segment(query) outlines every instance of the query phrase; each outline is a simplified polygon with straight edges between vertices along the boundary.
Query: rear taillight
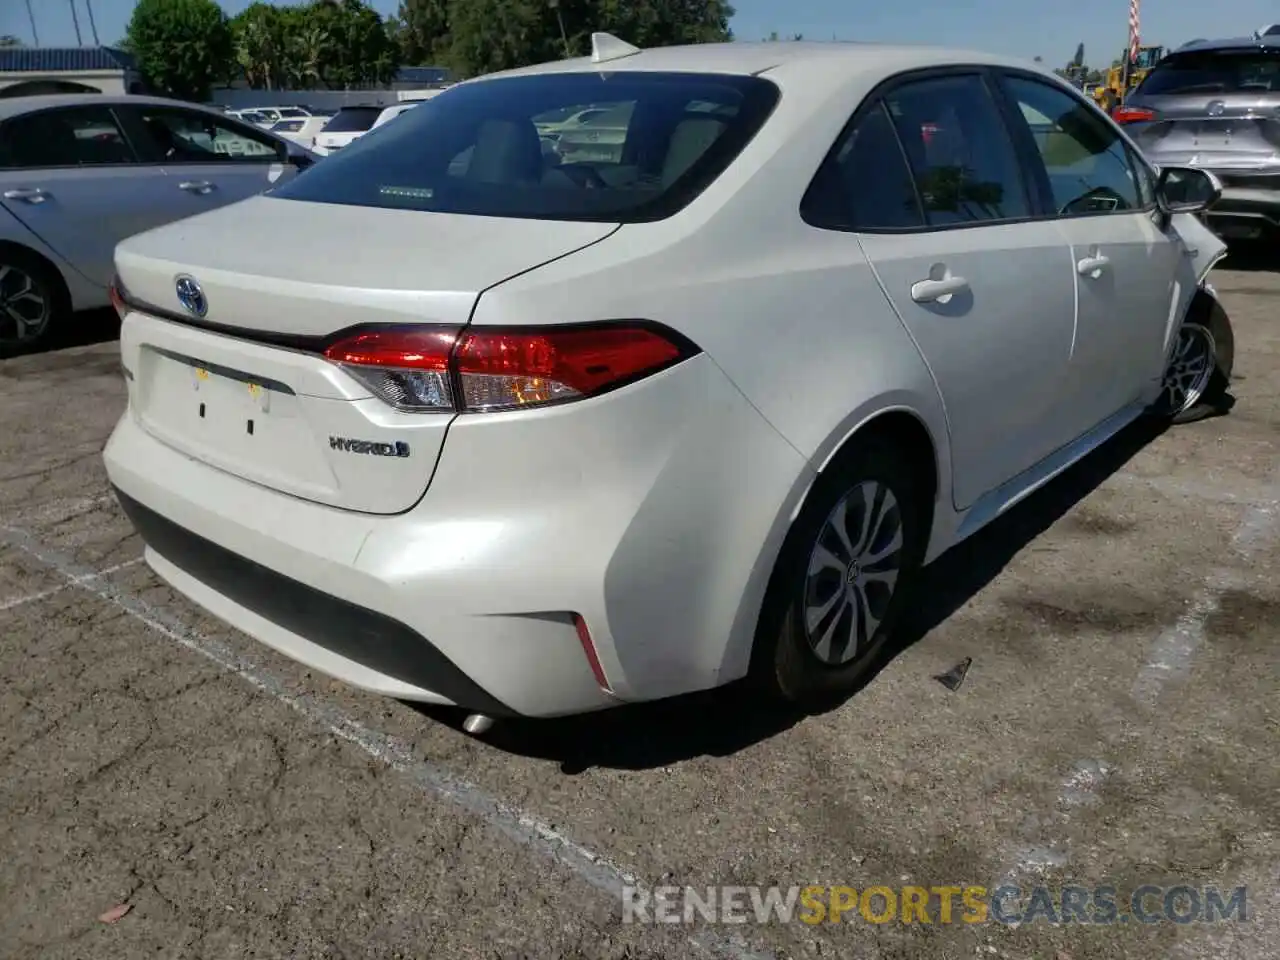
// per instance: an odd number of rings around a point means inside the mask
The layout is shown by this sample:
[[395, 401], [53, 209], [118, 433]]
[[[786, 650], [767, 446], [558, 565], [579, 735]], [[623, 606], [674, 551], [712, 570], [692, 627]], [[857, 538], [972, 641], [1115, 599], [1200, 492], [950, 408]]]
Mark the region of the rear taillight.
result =
[[1154, 111], [1145, 108], [1118, 106], [1113, 109], [1111, 116], [1113, 120], [1120, 125], [1144, 122], [1150, 122], [1156, 120], [1156, 115]]
[[525, 408], [595, 396], [655, 373], [696, 353], [698, 349], [674, 333], [646, 323], [622, 322], [584, 326], [491, 329], [442, 327], [387, 328], [359, 331], [332, 344], [325, 351], [326, 358], [342, 366], [381, 399], [402, 410], [418, 412], [482, 412]]
[[123, 320], [128, 310], [126, 300], [121, 283], [117, 276], [111, 282], [108, 290], [110, 302], [117, 313], [118, 317]]

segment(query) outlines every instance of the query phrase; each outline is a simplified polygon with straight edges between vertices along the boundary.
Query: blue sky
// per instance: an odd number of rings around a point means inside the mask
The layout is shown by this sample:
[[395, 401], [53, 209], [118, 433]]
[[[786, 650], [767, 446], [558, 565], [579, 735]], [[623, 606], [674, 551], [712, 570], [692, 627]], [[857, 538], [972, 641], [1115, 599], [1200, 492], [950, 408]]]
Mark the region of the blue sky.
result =
[[[1039, 56], [1054, 66], [1072, 57], [1077, 43], [1086, 43], [1086, 60], [1096, 66], [1109, 62], [1124, 49], [1127, 26], [1127, 0], [1069, 0], [1038, 9], [1026, 0], [938, 0], [926, 6], [888, 0], [737, 0], [733, 27], [740, 39], [760, 39], [774, 29], [781, 34], [803, 33], [807, 38], [936, 43], [1031, 57]], [[1192, 38], [1246, 34], [1267, 22], [1280, 21], [1280, 9], [1274, 0], [1219, 0], [1209, 3], [1186, 0], [1144, 0], [1142, 13], [1144, 42], [1175, 45]], [[30, 0], [42, 46], [76, 44], [70, 0]], [[105, 44], [121, 38], [135, 0], [91, 0], [99, 36]], [[16, 34], [29, 43], [32, 35], [24, 0], [0, 0], [0, 34]], [[75, 0], [84, 41], [91, 42], [85, 0]], [[395, 12], [399, 0], [373, 0], [373, 5], [384, 14]], [[232, 15], [251, 0], [224, 0], [223, 6]]]

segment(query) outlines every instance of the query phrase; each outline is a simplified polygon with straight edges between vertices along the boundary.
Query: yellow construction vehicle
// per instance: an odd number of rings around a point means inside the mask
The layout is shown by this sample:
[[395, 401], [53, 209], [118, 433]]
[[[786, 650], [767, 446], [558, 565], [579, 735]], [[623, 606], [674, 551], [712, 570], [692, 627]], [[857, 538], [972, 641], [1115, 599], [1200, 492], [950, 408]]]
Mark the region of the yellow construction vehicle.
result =
[[1129, 94], [1139, 85], [1149, 72], [1164, 57], [1165, 49], [1162, 45], [1140, 46], [1138, 55], [1128, 69], [1127, 81], [1124, 61], [1128, 53], [1109, 68], [1105, 80], [1093, 93], [1094, 98], [1100, 107], [1108, 113], [1117, 106], [1123, 103]]

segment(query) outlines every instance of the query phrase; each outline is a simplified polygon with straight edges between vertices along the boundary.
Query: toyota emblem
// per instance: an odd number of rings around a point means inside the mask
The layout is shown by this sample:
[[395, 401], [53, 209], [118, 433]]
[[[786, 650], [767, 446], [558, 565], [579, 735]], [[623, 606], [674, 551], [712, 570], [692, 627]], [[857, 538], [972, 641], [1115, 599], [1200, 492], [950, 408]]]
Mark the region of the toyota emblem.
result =
[[197, 317], [204, 317], [207, 312], [208, 304], [201, 286], [195, 278], [185, 274], [175, 277], [175, 289], [178, 300], [187, 311]]

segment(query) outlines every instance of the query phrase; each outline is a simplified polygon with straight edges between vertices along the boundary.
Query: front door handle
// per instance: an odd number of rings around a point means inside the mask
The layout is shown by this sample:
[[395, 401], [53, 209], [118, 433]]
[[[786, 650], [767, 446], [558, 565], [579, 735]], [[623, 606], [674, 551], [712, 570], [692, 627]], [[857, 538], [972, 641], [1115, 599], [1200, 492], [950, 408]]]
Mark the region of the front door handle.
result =
[[44, 201], [49, 198], [48, 192], [40, 188], [17, 188], [5, 191], [3, 194], [4, 199], [11, 200], [17, 200], [32, 203], [39, 203]]
[[950, 276], [939, 279], [928, 279], [915, 282], [911, 287], [911, 298], [918, 303], [947, 302], [956, 294], [967, 290], [969, 286], [964, 277]]
[[214, 190], [216, 185], [209, 181], [183, 181], [178, 184], [179, 189], [189, 192], [202, 194], [206, 194]]
[[1077, 272], [1082, 276], [1092, 279], [1098, 279], [1109, 267], [1110, 261], [1107, 256], [1096, 252], [1076, 262]]

